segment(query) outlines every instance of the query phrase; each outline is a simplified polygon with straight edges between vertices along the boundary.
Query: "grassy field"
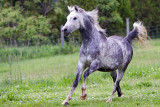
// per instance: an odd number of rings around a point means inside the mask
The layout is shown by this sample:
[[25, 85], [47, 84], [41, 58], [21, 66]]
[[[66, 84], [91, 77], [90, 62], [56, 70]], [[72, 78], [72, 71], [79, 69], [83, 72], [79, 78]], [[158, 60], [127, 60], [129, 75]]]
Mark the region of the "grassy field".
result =
[[[0, 63], [0, 106], [54, 106], [52, 107], [62, 106], [61, 104], [68, 94], [70, 90], [76, 74], [76, 68], [78, 60], [78, 53], [73, 53], [75, 54], [51, 56], [34, 59], [29, 59], [18, 61], [12, 62]], [[87, 82], [87, 93], [88, 95], [86, 100], [82, 101], [80, 99], [81, 90], [82, 82], [83, 77], [74, 93], [71, 101], [69, 106], [83, 106], [89, 107], [87, 106], [93, 107], [114, 106], [112, 107], [119, 106], [148, 106], [146, 107], [155, 106], [160, 106], [160, 40], [151, 40], [151, 48], [143, 48], [143, 49], [135, 47], [134, 50], [134, 55], [132, 60], [121, 82], [121, 87], [123, 94], [121, 98], [118, 98], [117, 94], [115, 94], [112, 103], [106, 103], [106, 101], [110, 96], [112, 91], [113, 85], [112, 79], [108, 73], [96, 72], [90, 75]]]

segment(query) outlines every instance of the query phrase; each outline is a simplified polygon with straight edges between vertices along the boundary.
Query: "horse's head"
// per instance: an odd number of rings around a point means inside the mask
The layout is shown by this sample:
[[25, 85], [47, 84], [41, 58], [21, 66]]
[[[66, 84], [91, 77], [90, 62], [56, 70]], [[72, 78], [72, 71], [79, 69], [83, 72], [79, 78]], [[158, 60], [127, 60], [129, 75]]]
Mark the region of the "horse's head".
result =
[[97, 30], [103, 32], [105, 35], [105, 29], [103, 29], [99, 26], [98, 21], [98, 10], [97, 8], [92, 10], [93, 11], [86, 11], [83, 9], [75, 5], [75, 6], [72, 7], [68, 6], [68, 11], [69, 9], [70, 13], [67, 17], [67, 21], [62, 29], [63, 32], [68, 35], [76, 30], [81, 29], [88, 29], [88, 27], [86, 27], [87, 22], [88, 22], [94, 26]]
[[84, 11], [85, 13], [84, 9], [81, 8], [75, 5], [75, 6], [72, 7], [68, 6], [68, 11], [69, 9], [70, 13], [67, 17], [67, 21], [62, 29], [62, 31], [68, 35], [69, 34], [75, 31], [76, 30], [80, 29], [80, 28], [84, 27], [83, 16]]

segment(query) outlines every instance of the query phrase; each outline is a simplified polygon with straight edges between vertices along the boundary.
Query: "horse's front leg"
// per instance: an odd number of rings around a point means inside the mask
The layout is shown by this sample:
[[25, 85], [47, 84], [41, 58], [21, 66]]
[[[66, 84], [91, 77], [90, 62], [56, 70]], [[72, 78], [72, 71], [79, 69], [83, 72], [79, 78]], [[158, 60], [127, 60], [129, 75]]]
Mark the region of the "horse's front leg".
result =
[[95, 61], [93, 61], [90, 66], [84, 73], [84, 77], [83, 84], [81, 90], [82, 88], [82, 93], [80, 98], [82, 99], [80, 100], [85, 100], [87, 96], [86, 91], [85, 93], [86, 89], [86, 81], [88, 76], [92, 73], [98, 69], [99, 69], [99, 61], [97, 60]]
[[71, 99], [73, 93], [78, 84], [79, 81], [82, 75], [82, 73], [85, 68], [84, 62], [83, 64], [80, 60], [77, 67], [77, 72], [76, 77], [73, 83], [72, 88], [69, 94], [65, 100], [64, 100], [62, 104], [64, 105], [68, 105], [70, 103], [68, 103]]

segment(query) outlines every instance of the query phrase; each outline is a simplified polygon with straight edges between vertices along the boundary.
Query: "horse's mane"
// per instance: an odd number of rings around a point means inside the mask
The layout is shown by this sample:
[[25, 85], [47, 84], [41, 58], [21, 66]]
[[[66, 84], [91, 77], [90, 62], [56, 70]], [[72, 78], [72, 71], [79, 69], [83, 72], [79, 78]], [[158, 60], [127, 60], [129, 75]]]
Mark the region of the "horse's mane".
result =
[[90, 17], [88, 17], [91, 22], [92, 24], [93, 22], [93, 24], [96, 28], [96, 29], [106, 35], [106, 33], [105, 29], [102, 29], [99, 24], [98, 19], [98, 9], [97, 8], [91, 11], [87, 11], [86, 14]]

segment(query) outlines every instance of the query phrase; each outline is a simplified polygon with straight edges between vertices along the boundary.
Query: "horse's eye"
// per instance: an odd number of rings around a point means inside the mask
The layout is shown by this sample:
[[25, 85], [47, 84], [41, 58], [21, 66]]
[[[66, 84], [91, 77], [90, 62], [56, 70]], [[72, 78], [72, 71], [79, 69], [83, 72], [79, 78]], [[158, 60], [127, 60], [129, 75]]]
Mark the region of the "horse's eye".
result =
[[78, 18], [74, 17], [73, 20], [76, 20]]

